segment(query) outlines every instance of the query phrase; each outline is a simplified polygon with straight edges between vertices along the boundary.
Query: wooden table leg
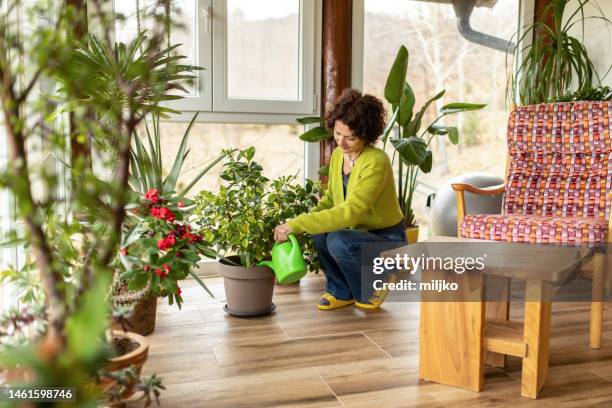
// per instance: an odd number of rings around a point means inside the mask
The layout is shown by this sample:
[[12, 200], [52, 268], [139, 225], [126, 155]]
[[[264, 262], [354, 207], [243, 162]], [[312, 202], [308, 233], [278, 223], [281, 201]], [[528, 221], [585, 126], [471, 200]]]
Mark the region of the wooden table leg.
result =
[[[482, 391], [484, 379], [484, 327], [485, 311], [484, 302], [480, 301], [482, 284], [480, 275], [467, 273], [462, 275], [453, 273], [424, 271], [422, 275], [422, 282], [444, 279], [448, 282], [458, 282], [460, 290], [454, 295], [445, 294], [442, 299], [437, 293], [422, 293], [420, 308], [419, 350], [419, 375], [420, 379], [477, 391]], [[436, 298], [445, 300], [436, 302]]]
[[[486, 305], [486, 318], [491, 319], [509, 321], [509, 314], [510, 284], [511, 282], [509, 278], [501, 277], [486, 276], [485, 281], [485, 295], [487, 300]], [[506, 355], [489, 351], [486, 351], [485, 358], [485, 363], [490, 366], [502, 368], [506, 366]]]
[[527, 281], [526, 294], [524, 324], [524, 340], [527, 347], [527, 355], [522, 362], [522, 373], [521, 396], [535, 399], [544, 383], [548, 373], [549, 346], [551, 313], [550, 288], [547, 284], [540, 281]]

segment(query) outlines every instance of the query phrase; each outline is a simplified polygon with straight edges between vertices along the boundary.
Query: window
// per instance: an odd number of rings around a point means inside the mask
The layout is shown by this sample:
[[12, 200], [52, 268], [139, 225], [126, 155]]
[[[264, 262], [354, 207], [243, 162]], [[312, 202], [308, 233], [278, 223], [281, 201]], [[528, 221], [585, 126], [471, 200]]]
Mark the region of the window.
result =
[[[171, 42], [182, 44], [178, 52], [188, 57], [188, 62], [203, 68], [187, 99], [169, 102], [169, 106], [181, 111], [201, 111], [215, 113], [244, 113], [294, 115], [285, 119], [284, 123], [291, 123], [296, 115], [307, 115], [316, 114], [318, 109], [316, 95], [319, 57], [315, 54], [315, 44], [318, 40], [317, 17], [319, 1], [307, 0], [174, 0], [171, 12], [174, 20], [179, 23], [170, 30]], [[125, 17], [125, 21], [116, 21], [116, 40], [126, 42], [133, 38], [139, 29], [145, 29], [154, 23], [145, 17], [155, 6], [155, 0], [128, 0], [115, 3], [115, 11]], [[199, 116], [206, 120], [207, 114]]]
[[[207, 165], [218, 157], [222, 149], [235, 148], [239, 149], [253, 146], [257, 149], [254, 159], [263, 167], [265, 176], [271, 179], [284, 175], [297, 175], [296, 182], [301, 184], [304, 179], [304, 164], [305, 146], [298, 136], [301, 132], [302, 127], [298, 125], [233, 124], [221, 124], [195, 123], [191, 131], [187, 148], [190, 152], [184, 165], [181, 176], [178, 181], [178, 190], [185, 186]], [[160, 126], [161, 134], [163, 171], [166, 175], [171, 167], [182, 137], [188, 124], [180, 123], [161, 122]], [[217, 191], [221, 183], [220, 175], [222, 170], [221, 162], [206, 174], [190, 191], [188, 195], [193, 196], [203, 189]]]
[[[415, 93], [418, 108], [439, 91], [445, 89], [445, 95], [429, 108], [427, 121], [433, 119], [435, 114], [444, 104], [458, 101], [488, 104], [484, 110], [445, 117], [447, 124], [455, 124], [459, 127], [460, 141], [459, 146], [452, 146], [442, 138], [435, 139], [433, 169], [430, 174], [420, 176], [414, 203], [418, 224], [425, 228], [427, 224], [425, 204], [427, 196], [434, 192], [453, 176], [474, 171], [488, 172], [503, 177], [506, 159], [506, 128], [509, 108], [505, 101], [506, 79], [507, 70], [505, 53], [467, 41], [458, 33], [456, 16], [451, 4], [420, 1], [401, 2], [390, 0], [363, 0], [363, 14], [355, 13], [363, 19], [363, 50], [357, 50], [356, 54], [363, 52], [363, 69], [361, 73], [364, 91], [383, 98], [387, 75], [400, 45], [405, 44], [409, 51], [408, 79]], [[471, 19], [473, 29], [509, 41], [518, 28], [519, 14], [519, 2], [515, 0], [499, 0], [488, 7], [475, 7]], [[513, 62], [510, 55], [508, 63]]]

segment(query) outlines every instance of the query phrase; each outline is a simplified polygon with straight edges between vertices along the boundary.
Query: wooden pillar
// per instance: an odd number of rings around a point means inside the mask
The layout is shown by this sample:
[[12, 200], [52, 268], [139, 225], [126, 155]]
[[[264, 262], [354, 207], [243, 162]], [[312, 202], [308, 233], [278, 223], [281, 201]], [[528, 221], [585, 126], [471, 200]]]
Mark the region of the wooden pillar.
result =
[[[86, 134], [84, 140], [79, 134], [78, 129], [75, 128], [74, 122], [75, 118], [73, 113], [69, 114], [71, 150], [71, 163], [74, 163], [78, 158], [82, 158], [88, 166], [91, 166], [91, 144]], [[66, 5], [74, 7], [76, 14], [76, 20], [74, 26], [74, 35], [81, 40], [88, 32], [87, 13], [87, 7], [86, 0], [66, 0]]]
[[[534, 21], [541, 21], [547, 23], [545, 24], [552, 27], [553, 19], [553, 15], [550, 11], [552, 10], [546, 10], [546, 8], [553, 0], [535, 0], [534, 9]], [[533, 35], [537, 37], [537, 30], [534, 30]]]
[[[352, 11], [352, 0], [323, 0], [323, 8], [322, 12], [323, 22], [322, 45], [322, 75], [321, 110], [324, 117], [333, 106], [334, 101], [344, 89], [351, 86]], [[336, 145], [334, 139], [321, 142], [320, 150], [320, 165], [329, 164], [332, 152]]]

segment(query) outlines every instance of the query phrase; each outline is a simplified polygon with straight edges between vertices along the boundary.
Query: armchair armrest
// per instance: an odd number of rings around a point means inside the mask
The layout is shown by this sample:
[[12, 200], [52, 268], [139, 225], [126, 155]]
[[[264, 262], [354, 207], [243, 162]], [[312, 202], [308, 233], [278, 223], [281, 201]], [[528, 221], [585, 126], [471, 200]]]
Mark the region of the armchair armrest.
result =
[[465, 197], [464, 193], [467, 191], [479, 195], [499, 195], [504, 193], [505, 189], [504, 183], [501, 185], [483, 188], [479, 188], [466, 183], [453, 183], [452, 186], [453, 190], [457, 192], [457, 236], [461, 236], [461, 227], [462, 221], [466, 213]]
[[475, 194], [482, 195], [497, 195], [502, 194], [505, 190], [505, 185], [503, 184], [496, 186], [487, 187], [483, 188], [476, 187], [472, 185], [464, 183], [455, 183], [451, 185], [454, 191], [459, 192], [463, 192], [467, 191]]

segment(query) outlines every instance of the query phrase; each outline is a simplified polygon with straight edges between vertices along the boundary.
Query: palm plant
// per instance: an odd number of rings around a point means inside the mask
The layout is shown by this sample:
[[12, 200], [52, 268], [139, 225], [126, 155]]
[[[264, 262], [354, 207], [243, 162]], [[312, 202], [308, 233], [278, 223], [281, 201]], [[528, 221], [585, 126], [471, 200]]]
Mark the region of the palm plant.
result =
[[[521, 61], [511, 78], [508, 96], [524, 105], [558, 101], [562, 96], [576, 91], [582, 93], [587, 92], [592, 86], [601, 84], [601, 79], [597, 72], [584, 44], [578, 39], [570, 34], [571, 29], [579, 23], [582, 27], [582, 37], [584, 37], [584, 24], [587, 19], [596, 19], [611, 23], [598, 6], [590, 0], [578, 0], [576, 9], [568, 17], [564, 19], [565, 11], [571, 0], [551, 0], [544, 9], [543, 15], [552, 15], [550, 23], [539, 20], [525, 27], [517, 42], [515, 50], [515, 60], [524, 53]], [[588, 3], [599, 10], [599, 15], [585, 17], [585, 7]], [[528, 41], [533, 37], [533, 42]]]
[[[64, 98], [63, 102], [52, 116], [65, 112], [73, 112], [77, 110], [89, 110], [93, 118], [95, 106], [95, 116], [102, 124], [112, 120], [126, 110], [129, 103], [135, 111], [146, 112], [164, 118], [178, 112], [161, 103], [182, 98], [181, 92], [187, 92], [185, 87], [196, 78], [194, 72], [203, 68], [180, 63], [187, 57], [173, 54], [181, 44], [162, 47], [163, 38], [149, 38], [146, 31], [140, 31], [136, 37], [127, 44], [119, 42], [110, 49], [102, 39], [90, 34], [78, 42], [67, 58], [67, 62], [60, 69], [64, 72], [56, 78], [61, 84], [59, 95], [80, 95], [79, 99]], [[111, 154], [111, 160], [116, 156], [117, 136], [112, 135], [95, 139], [104, 152]], [[148, 80], [152, 85], [146, 89], [134, 85]], [[83, 78], [78, 81], [64, 81], [63, 78]], [[139, 121], [144, 118], [132, 118]]]

